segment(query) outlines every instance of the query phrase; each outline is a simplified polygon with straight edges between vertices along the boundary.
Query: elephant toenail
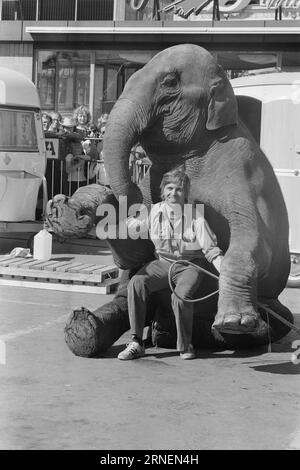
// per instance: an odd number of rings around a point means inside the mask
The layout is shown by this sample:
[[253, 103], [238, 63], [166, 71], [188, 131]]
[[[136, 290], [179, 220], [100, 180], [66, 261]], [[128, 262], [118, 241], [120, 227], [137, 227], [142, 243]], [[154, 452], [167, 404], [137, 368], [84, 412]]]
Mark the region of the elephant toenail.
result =
[[257, 323], [257, 318], [252, 315], [245, 315], [242, 317], [241, 324], [242, 325], [248, 328], [252, 329], [256, 327]]
[[241, 317], [239, 314], [229, 314], [231, 315], [227, 315], [224, 319], [223, 325], [229, 326], [232, 325], [236, 325], [240, 323]]

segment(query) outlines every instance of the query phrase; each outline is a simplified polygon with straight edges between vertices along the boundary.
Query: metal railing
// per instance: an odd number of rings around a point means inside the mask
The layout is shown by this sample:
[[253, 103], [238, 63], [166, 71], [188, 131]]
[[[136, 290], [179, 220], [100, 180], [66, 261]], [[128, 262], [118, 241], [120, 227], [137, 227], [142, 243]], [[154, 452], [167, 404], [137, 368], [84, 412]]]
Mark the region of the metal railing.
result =
[[90, 20], [99, 21], [113, 20], [114, 12], [114, 0], [26, 0], [0, 0], [0, 20], [32, 20], [30, 21], [59, 20], [71, 21]]
[[[95, 183], [109, 186], [109, 182], [106, 173], [103, 160], [101, 159], [94, 161], [88, 161], [85, 170], [85, 180], [81, 179], [82, 174], [78, 168], [77, 171], [77, 177], [70, 182], [66, 170], [64, 160], [60, 160], [48, 158], [47, 161], [46, 175], [48, 199], [52, 199], [57, 194], [63, 194], [67, 196], [70, 196], [80, 187]], [[146, 174], [150, 166], [148, 163], [144, 164], [133, 164], [132, 175], [132, 181], [137, 184], [139, 184]]]

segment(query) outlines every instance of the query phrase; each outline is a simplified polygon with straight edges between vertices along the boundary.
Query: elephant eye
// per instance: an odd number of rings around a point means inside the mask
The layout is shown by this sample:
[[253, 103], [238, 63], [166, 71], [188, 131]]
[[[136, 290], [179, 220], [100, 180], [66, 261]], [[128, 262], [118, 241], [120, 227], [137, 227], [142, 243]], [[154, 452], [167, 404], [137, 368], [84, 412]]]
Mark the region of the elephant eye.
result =
[[176, 74], [174, 73], [166, 76], [163, 80], [161, 84], [166, 87], [174, 87], [176, 86], [178, 82], [178, 78]]

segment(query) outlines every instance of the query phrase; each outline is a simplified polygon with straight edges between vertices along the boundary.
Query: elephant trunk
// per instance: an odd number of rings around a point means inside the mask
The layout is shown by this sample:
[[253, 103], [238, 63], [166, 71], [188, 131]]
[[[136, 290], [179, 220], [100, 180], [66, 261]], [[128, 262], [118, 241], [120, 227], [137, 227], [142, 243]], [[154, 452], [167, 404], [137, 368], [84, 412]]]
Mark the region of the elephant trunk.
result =
[[130, 152], [134, 144], [138, 142], [139, 136], [146, 124], [146, 113], [138, 104], [126, 98], [121, 98], [115, 105], [110, 115], [104, 138], [103, 147], [104, 164], [108, 175], [111, 188], [116, 196], [127, 196], [129, 204], [133, 202], [142, 202], [142, 196], [138, 187], [132, 182], [129, 169], [129, 162]]

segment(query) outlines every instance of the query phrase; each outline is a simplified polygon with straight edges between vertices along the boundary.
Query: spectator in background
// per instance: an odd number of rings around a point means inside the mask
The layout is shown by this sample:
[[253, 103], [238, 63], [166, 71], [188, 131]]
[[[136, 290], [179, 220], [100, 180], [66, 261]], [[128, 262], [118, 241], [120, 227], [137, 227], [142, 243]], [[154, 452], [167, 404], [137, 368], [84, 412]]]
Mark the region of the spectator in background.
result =
[[66, 165], [66, 171], [68, 175], [68, 195], [71, 196], [78, 188], [87, 184], [86, 169], [86, 163], [91, 159], [90, 155], [84, 153], [83, 146], [84, 142], [76, 139], [76, 133], [73, 138], [71, 134], [76, 131], [76, 122], [73, 118], [65, 117], [63, 120], [62, 125], [65, 133], [70, 133], [70, 139], [68, 145], [67, 154], [65, 159]]
[[87, 158], [87, 165], [86, 172], [87, 180], [87, 184], [90, 184], [98, 182], [97, 180], [98, 170], [98, 152], [94, 143], [94, 142], [89, 139], [86, 139], [82, 144], [83, 151], [85, 155]]
[[52, 120], [51, 116], [47, 113], [43, 113], [42, 116], [42, 125], [44, 132], [49, 130], [49, 128], [52, 122]]
[[138, 183], [144, 177], [147, 170], [151, 162], [147, 156], [146, 153], [140, 143], [137, 143], [131, 150], [129, 161], [129, 168], [130, 172], [133, 182]]
[[97, 127], [99, 135], [99, 138], [103, 138], [103, 135], [105, 134], [102, 134], [103, 128], [105, 132], [105, 127], [107, 123], [109, 115], [108, 113], [103, 113], [98, 119], [97, 123]]
[[89, 128], [91, 117], [91, 115], [87, 107], [86, 107], [82, 105], [75, 109], [73, 115], [73, 119], [75, 120], [75, 124], [76, 128], [75, 131], [81, 134], [84, 138], [88, 137], [90, 130], [90, 126]]
[[63, 129], [61, 125], [62, 118], [61, 114], [57, 112], [53, 112], [51, 115], [52, 122], [48, 130], [51, 132], [57, 133], [62, 131]]
[[89, 126], [89, 130], [88, 137], [90, 138], [97, 139], [98, 137], [98, 130], [96, 125], [92, 124]]
[[97, 123], [97, 127], [98, 135], [99, 140], [97, 144], [97, 150], [99, 155], [99, 159], [102, 161], [103, 161], [103, 157], [102, 153], [103, 147], [103, 140], [105, 132], [107, 120], [109, 115], [107, 114], [102, 114], [98, 119]]

